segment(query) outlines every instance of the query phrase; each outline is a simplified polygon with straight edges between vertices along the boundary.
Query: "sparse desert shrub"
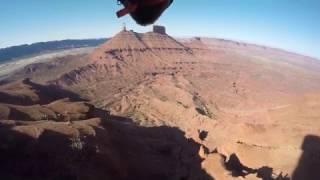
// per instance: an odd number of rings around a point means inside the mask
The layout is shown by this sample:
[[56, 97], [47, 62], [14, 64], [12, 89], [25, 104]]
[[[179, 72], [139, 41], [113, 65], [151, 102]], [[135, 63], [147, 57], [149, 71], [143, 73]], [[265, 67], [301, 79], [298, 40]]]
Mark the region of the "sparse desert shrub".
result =
[[71, 138], [71, 145], [70, 145], [72, 149], [73, 150], [80, 151], [84, 148], [85, 142], [80, 139], [82, 138], [78, 137], [74, 137], [76, 138]]

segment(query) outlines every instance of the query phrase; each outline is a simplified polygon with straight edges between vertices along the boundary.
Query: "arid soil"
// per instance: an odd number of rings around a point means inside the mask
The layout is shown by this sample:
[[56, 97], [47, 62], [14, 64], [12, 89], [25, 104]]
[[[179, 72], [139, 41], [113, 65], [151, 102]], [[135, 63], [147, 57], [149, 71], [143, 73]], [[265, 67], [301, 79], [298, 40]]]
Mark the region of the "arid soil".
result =
[[[7, 78], [11, 79], [15, 78], [11, 76], [17, 76], [16, 72], [20, 73], [18, 76], [23, 77], [22, 73], [26, 73], [23, 76], [28, 77], [28, 73], [36, 71], [38, 65], [46, 64], [46, 65], [51, 67], [55, 65], [56, 64], [52, 64], [52, 62], [57, 63], [63, 59], [67, 58], [68, 60], [69, 61], [64, 60], [64, 64], [68, 64], [70, 60], [71, 61], [76, 57], [78, 59], [85, 55], [89, 53], [91, 53], [94, 48], [92, 47], [89, 47], [85, 48], [77, 48], [69, 50], [63, 50], [55, 52], [50, 52], [35, 56], [16, 60], [13, 60], [6, 63], [0, 63], [0, 80], [6, 79]], [[58, 70], [62, 67], [64, 67], [65, 66], [61, 66]], [[25, 69], [22, 72], [21, 69]], [[36, 78], [36, 74], [32, 74], [35, 76]], [[44, 68], [41, 69], [44, 70]]]
[[68, 56], [46, 63], [28, 65], [1, 83], [0, 90], [0, 176], [9, 179], [188, 179], [265, 179], [319, 180], [320, 174], [320, 61], [312, 58], [272, 48], [220, 39], [200, 38], [176, 40], [168, 35], [151, 32], [141, 34], [130, 31], [121, 31], [110, 40], [89, 54], [80, 56]]

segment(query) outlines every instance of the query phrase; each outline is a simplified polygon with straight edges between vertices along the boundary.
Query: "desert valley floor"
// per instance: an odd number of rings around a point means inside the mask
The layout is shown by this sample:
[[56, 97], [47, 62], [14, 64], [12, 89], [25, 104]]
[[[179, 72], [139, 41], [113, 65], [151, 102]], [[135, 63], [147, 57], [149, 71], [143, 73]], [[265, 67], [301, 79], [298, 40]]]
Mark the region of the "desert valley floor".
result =
[[54, 58], [49, 61], [29, 64], [6, 76], [0, 84], [0, 177], [7, 179], [70, 179], [74, 180], [101, 179], [147, 179], [201, 180], [212, 179], [265, 179], [320, 180], [320, 60], [268, 47], [220, 39], [206, 38], [175, 39], [168, 35], [155, 32], [141, 33], [123, 30], [99, 47], [82, 54], [73, 54]]

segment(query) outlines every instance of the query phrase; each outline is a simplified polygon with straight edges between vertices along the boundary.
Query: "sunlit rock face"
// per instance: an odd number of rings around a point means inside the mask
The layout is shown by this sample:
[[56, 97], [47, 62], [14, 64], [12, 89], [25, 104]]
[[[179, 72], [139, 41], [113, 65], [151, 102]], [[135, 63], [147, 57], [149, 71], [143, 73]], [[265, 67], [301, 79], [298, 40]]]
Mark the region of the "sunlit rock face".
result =
[[[82, 179], [177, 179], [260, 179], [320, 179], [317, 169], [319, 163], [320, 109], [320, 61], [307, 57], [273, 48], [231, 41], [201, 37], [177, 40], [162, 31], [143, 33], [123, 30], [104, 44], [78, 59], [74, 56], [51, 61], [46, 65], [37, 65], [34, 71], [28, 71], [28, 76], [32, 79], [16, 80], [25, 76], [25, 69], [17, 72], [13, 82], [2, 82], [0, 88], [0, 109], [2, 144], [0, 149], [3, 167], [2, 177], [23, 177], [28, 175], [45, 179], [64, 177]], [[57, 149], [52, 145], [47, 142], [57, 143]], [[48, 162], [55, 162], [51, 166]], [[35, 166], [26, 166], [31, 163]], [[22, 160], [26, 162], [19, 165]]]

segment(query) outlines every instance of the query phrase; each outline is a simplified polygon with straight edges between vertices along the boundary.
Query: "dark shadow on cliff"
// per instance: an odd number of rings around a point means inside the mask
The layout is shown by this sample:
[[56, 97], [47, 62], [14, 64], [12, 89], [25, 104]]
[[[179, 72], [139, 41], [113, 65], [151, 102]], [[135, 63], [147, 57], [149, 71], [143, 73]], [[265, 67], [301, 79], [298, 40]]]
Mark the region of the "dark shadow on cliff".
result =
[[319, 180], [320, 178], [320, 137], [318, 136], [312, 135], [309, 135], [305, 136], [304, 141], [301, 148], [303, 150], [303, 154], [301, 156], [298, 164], [292, 176], [292, 180]]
[[[79, 135], [73, 136], [51, 130], [44, 130], [37, 139], [35, 139], [23, 133], [12, 129], [14, 126], [0, 125], [0, 177], [7, 180], [15, 179], [34, 180], [42, 180], [46, 179], [51, 180], [78, 180], [97, 179], [106, 180], [110, 179], [124, 180], [128, 179], [133, 180], [163, 180], [167, 179], [178, 180], [214, 180], [201, 167], [202, 160], [198, 154], [200, 145], [191, 139], [187, 139], [182, 131], [176, 128], [166, 127], [141, 127], [136, 125], [128, 119], [123, 120], [120, 116], [119, 119], [109, 115], [106, 119], [102, 121], [99, 127], [92, 127], [88, 125], [89, 128], [94, 128], [95, 134], [88, 134], [81, 128], [76, 129], [81, 133]], [[73, 127], [73, 125], [67, 124], [64, 126]], [[84, 124], [81, 126], [88, 126]]]
[[231, 154], [228, 161], [225, 164], [226, 168], [230, 171], [232, 176], [235, 177], [241, 177], [245, 178], [247, 175], [251, 174], [255, 174], [257, 178], [261, 178], [263, 180], [290, 180], [290, 179], [287, 174], [279, 173], [281, 174], [275, 174], [273, 168], [266, 166], [261, 167], [257, 169], [254, 169], [246, 166], [242, 164], [240, 160], [236, 155], [237, 154]]
[[235, 154], [231, 154], [228, 161], [227, 161], [225, 165], [226, 165], [227, 170], [231, 171], [231, 175], [234, 177], [240, 177], [238, 176], [244, 177], [248, 175], [249, 174], [256, 173], [257, 170], [250, 168], [242, 164], [239, 159]]

